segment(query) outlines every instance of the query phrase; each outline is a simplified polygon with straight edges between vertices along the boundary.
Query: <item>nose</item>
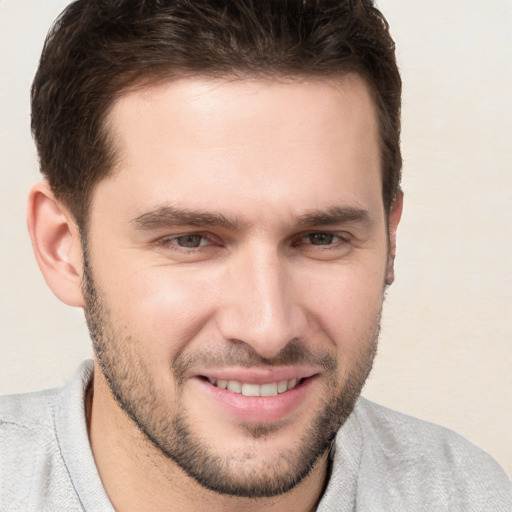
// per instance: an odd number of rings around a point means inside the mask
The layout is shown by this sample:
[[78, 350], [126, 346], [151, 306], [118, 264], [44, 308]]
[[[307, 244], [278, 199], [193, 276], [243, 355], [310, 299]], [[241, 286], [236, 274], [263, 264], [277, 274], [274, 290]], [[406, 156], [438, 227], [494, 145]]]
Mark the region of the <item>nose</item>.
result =
[[275, 357], [290, 341], [301, 338], [305, 335], [306, 318], [297, 293], [294, 288], [291, 272], [286, 262], [281, 259], [276, 250], [254, 250], [238, 256], [235, 260], [231, 260], [226, 272], [221, 293], [221, 303], [217, 313], [217, 324], [225, 340], [243, 342], [252, 347], [260, 356], [270, 359]]

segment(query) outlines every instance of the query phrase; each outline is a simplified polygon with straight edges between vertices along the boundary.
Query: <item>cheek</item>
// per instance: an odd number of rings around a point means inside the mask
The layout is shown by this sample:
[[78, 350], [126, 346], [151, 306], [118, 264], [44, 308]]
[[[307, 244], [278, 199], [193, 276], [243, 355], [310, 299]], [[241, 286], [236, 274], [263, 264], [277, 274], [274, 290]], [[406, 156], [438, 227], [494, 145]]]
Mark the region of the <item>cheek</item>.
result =
[[151, 354], [166, 363], [198, 334], [208, 323], [214, 309], [214, 302], [209, 285], [192, 271], [176, 272], [166, 266], [148, 269], [111, 273], [106, 284], [109, 311], [113, 320], [126, 336], [130, 336], [144, 351], [145, 357]]
[[308, 316], [313, 319], [328, 336], [336, 346], [350, 352], [352, 348], [356, 350], [361, 343], [372, 341], [378, 326], [383, 299], [384, 285], [384, 265], [379, 264], [374, 266], [360, 265], [349, 265], [332, 268], [330, 272], [318, 273], [309, 279], [303, 277], [303, 293], [307, 300], [307, 306]]

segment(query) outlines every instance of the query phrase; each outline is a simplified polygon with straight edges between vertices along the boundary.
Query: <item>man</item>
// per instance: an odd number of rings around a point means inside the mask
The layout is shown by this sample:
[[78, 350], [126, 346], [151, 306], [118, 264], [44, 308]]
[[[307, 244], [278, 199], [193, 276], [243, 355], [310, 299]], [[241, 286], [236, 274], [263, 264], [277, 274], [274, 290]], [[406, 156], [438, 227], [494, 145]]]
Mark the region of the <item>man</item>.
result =
[[2, 399], [0, 407], [1, 486], [1, 510], [207, 510], [324, 511], [365, 510], [509, 510], [512, 504], [509, 480], [491, 458], [451, 432], [382, 408], [359, 397], [375, 354], [384, 292], [394, 279], [395, 236], [401, 213], [399, 130], [400, 80], [386, 21], [369, 1], [195, 1], [79, 0], [68, 7], [50, 33], [32, 89], [32, 123], [45, 181], [35, 186], [30, 194], [28, 221], [36, 258], [49, 286], [64, 303], [84, 309], [95, 352], [94, 365], [87, 361], [64, 389]]

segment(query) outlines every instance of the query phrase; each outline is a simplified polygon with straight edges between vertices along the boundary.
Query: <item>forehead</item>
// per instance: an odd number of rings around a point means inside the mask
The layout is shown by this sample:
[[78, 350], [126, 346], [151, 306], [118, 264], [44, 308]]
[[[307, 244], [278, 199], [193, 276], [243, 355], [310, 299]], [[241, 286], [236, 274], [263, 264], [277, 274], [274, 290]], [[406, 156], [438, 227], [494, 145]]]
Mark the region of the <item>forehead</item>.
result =
[[[142, 214], [151, 203], [185, 203], [189, 207], [204, 209], [206, 203], [224, 200], [223, 209], [240, 208], [243, 199], [247, 211], [259, 201], [264, 201], [270, 209], [290, 206], [290, 197], [306, 208], [315, 209], [320, 198], [339, 202], [340, 196], [354, 199], [358, 195], [381, 193], [379, 137], [375, 107], [370, 92], [364, 81], [355, 74], [336, 78], [295, 81], [183, 79], [142, 88], [126, 93], [113, 105], [108, 118], [108, 127], [115, 143], [117, 158], [116, 172], [98, 184], [98, 192], [112, 188], [120, 196], [130, 196], [135, 214]], [[226, 202], [226, 194], [234, 195], [231, 202]]]

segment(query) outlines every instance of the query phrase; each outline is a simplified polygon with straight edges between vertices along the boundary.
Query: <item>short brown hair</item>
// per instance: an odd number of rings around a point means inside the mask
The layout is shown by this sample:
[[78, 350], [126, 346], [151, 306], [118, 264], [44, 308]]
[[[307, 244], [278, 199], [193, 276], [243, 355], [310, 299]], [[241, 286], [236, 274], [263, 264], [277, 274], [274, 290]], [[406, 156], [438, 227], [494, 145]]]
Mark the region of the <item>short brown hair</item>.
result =
[[37, 146], [42, 172], [49, 182], [56, 196], [68, 206], [82, 228], [86, 222], [93, 186], [110, 172], [116, 158], [105, 125], [105, 119], [113, 102], [129, 87], [139, 82], [171, 78], [183, 75], [261, 77], [318, 77], [351, 72], [358, 72], [370, 86], [379, 115], [382, 158], [383, 199], [386, 212], [390, 209], [399, 187], [401, 170], [400, 135], [401, 82], [395, 59], [394, 43], [389, 33], [387, 22], [371, 0], [77, 0], [66, 8], [50, 29], [32, 87], [32, 130]]

